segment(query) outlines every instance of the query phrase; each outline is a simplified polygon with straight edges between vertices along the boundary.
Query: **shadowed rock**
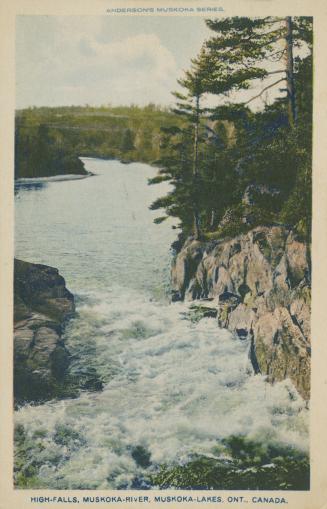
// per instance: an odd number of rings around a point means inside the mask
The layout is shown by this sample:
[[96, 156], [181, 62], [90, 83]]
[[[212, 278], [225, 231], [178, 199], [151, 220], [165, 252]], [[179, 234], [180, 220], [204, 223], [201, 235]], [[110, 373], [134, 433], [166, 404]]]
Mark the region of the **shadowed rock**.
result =
[[65, 321], [75, 313], [74, 296], [66, 289], [64, 278], [58, 274], [58, 270], [44, 265], [34, 264], [15, 259], [14, 268], [14, 396], [17, 403], [28, 401], [41, 401], [55, 396], [64, 391], [63, 382], [70, 360], [69, 353], [62, 342], [61, 335]]

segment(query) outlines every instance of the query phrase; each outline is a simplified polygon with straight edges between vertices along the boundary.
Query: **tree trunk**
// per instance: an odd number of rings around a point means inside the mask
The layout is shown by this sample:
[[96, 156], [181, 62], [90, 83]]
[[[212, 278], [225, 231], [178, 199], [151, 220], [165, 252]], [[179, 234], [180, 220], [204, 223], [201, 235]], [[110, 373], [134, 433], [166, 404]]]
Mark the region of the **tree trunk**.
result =
[[194, 135], [193, 158], [193, 183], [196, 197], [194, 201], [194, 214], [193, 212], [194, 219], [193, 224], [194, 222], [194, 236], [197, 241], [200, 237], [200, 224], [198, 208], [197, 191], [199, 173], [198, 166], [198, 155], [199, 133], [200, 109], [200, 98], [199, 94], [196, 98], [196, 117], [194, 127]]
[[210, 229], [213, 229], [215, 222], [216, 218], [216, 214], [214, 209], [212, 209], [211, 214], [210, 225]]
[[288, 16], [285, 21], [286, 21], [286, 65], [287, 83], [288, 105], [288, 111], [289, 123], [291, 127], [295, 126], [297, 121], [297, 117], [295, 97], [294, 70], [293, 45], [293, 35], [292, 18]]

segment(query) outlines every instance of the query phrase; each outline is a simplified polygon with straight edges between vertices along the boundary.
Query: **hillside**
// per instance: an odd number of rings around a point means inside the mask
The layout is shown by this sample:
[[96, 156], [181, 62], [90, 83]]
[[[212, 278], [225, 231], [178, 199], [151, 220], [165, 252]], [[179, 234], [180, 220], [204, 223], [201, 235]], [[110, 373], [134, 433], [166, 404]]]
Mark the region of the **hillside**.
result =
[[124, 107], [84, 107], [32, 108], [16, 111], [15, 148], [15, 178], [49, 176], [61, 174], [86, 174], [82, 162], [77, 158], [85, 156], [112, 159], [122, 159], [127, 162], [132, 161], [151, 162], [159, 158], [162, 126], [168, 127], [176, 123], [181, 124], [182, 120], [176, 119], [176, 115], [153, 105], [142, 108], [136, 106]]

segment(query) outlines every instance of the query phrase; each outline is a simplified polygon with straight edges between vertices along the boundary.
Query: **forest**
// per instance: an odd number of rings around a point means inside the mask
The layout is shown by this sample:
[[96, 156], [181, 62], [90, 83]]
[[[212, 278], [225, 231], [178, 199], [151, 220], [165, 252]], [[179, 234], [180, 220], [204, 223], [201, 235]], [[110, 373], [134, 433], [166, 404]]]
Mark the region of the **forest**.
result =
[[[153, 209], [164, 209], [167, 214], [156, 218], [159, 223], [169, 216], [178, 217], [184, 234], [207, 239], [239, 234], [261, 224], [282, 224], [291, 226], [306, 240], [310, 239], [311, 225], [312, 84], [312, 19], [307, 17], [291, 18], [228, 18], [221, 20], [206, 20], [214, 35], [205, 42], [198, 56], [193, 59], [190, 68], [179, 82], [185, 93], [175, 93], [177, 102], [174, 112], [185, 120], [183, 127], [164, 128], [165, 136], [161, 159], [156, 163], [160, 168], [158, 176], [151, 180], [151, 185], [167, 179], [173, 186], [173, 191], [152, 204]], [[260, 82], [260, 90], [244, 103], [230, 100], [232, 93], [250, 89], [251, 85]], [[273, 101], [266, 101], [263, 109], [253, 112], [249, 104], [271, 90], [275, 92]], [[203, 100], [208, 93], [228, 100], [224, 104], [214, 108], [206, 108]]]
[[[191, 234], [196, 238], [209, 239], [235, 235], [248, 230], [259, 224], [280, 224], [292, 226], [303, 239], [309, 241], [311, 233], [312, 110], [312, 17], [288, 17], [242, 18], [234, 17], [205, 20], [212, 34], [191, 62], [190, 67], [178, 81], [180, 91], [174, 92], [175, 106], [171, 109], [150, 104], [144, 108], [134, 105], [123, 107], [82, 107], [32, 108], [16, 111], [15, 150], [15, 177], [47, 176], [64, 173], [86, 173], [79, 157], [87, 156], [145, 162], [158, 167], [158, 175], [148, 181], [151, 185], [166, 181], [172, 183], [171, 192], [155, 201], [150, 208], [161, 211], [155, 222], [160, 223], [170, 216], [178, 218], [183, 238]], [[239, 99], [244, 91], [248, 92], [256, 86], [252, 96], [245, 101]], [[251, 103], [261, 98], [264, 105], [259, 109], [251, 109]], [[217, 99], [218, 106], [208, 106], [208, 97]]]
[[107, 159], [118, 159], [127, 162], [136, 161], [150, 163], [160, 157], [161, 126], [181, 125], [183, 121], [167, 109], [151, 104], [144, 107], [133, 105], [125, 107], [116, 107], [106, 106], [98, 107], [84, 106], [31, 108], [16, 111], [15, 154], [15, 178], [23, 178], [49, 176], [60, 174], [82, 174], [87, 173], [78, 157], [95, 157]]

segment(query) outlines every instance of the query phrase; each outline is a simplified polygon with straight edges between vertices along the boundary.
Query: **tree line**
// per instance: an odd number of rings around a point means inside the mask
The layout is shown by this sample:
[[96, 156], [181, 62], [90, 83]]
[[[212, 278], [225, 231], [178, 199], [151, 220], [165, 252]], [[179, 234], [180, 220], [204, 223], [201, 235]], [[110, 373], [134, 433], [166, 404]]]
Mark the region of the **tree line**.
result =
[[182, 119], [177, 119], [175, 114], [151, 103], [146, 106], [140, 107], [136, 105], [116, 107], [108, 105], [100, 107], [82, 106], [52, 107], [30, 108], [16, 111], [15, 134], [15, 177], [39, 177], [73, 173], [86, 173], [79, 157], [98, 157], [108, 159], [118, 159], [128, 162], [137, 161], [150, 163], [160, 157], [160, 142], [162, 135], [159, 127], [182, 123]]
[[[184, 123], [162, 128], [161, 154], [156, 163], [159, 168], [158, 175], [148, 182], [152, 184], [168, 181], [172, 184], [172, 191], [152, 204], [151, 209], [164, 209], [165, 213], [154, 221], [160, 223], [170, 216], [177, 217], [184, 236], [192, 235], [197, 239], [235, 235], [260, 224], [283, 224], [293, 227], [305, 240], [310, 240], [311, 230], [312, 81], [312, 57], [313, 35], [312, 17], [272, 17], [259, 18], [235, 17], [205, 21], [213, 34], [204, 44], [184, 75], [178, 82], [182, 91], [174, 92], [176, 102], [174, 112]], [[263, 98], [264, 105], [258, 112], [250, 108], [252, 102]], [[219, 106], [208, 107], [208, 97], [215, 97]]]

